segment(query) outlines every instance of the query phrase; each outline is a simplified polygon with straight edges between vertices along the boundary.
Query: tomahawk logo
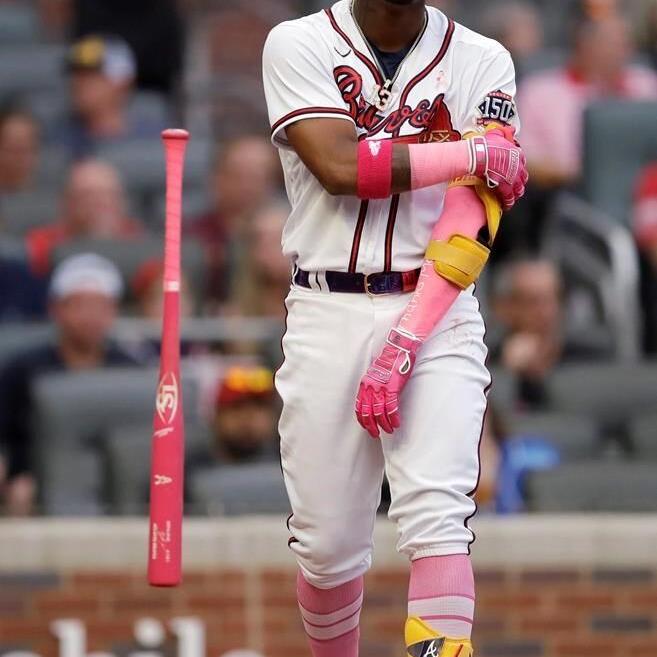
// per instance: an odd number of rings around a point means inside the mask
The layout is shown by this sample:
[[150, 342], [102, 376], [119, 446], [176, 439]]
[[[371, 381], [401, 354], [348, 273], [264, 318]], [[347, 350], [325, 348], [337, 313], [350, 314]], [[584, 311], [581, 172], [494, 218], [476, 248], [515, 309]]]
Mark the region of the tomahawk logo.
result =
[[154, 482], [155, 486], [161, 486], [170, 484], [173, 481], [172, 478], [164, 475], [157, 475], [157, 473], [154, 477]]
[[436, 646], [436, 642], [432, 641], [427, 648], [426, 652], [424, 653], [424, 657], [438, 657], [437, 647]]
[[178, 383], [173, 372], [163, 374], [158, 387], [156, 399], [156, 409], [159, 417], [162, 422], [167, 424], [171, 424], [175, 418], [178, 406], [179, 394], [179, 390]]
[[408, 653], [413, 657], [440, 657], [445, 641], [444, 637], [437, 639], [429, 640], [414, 644], [408, 648]]

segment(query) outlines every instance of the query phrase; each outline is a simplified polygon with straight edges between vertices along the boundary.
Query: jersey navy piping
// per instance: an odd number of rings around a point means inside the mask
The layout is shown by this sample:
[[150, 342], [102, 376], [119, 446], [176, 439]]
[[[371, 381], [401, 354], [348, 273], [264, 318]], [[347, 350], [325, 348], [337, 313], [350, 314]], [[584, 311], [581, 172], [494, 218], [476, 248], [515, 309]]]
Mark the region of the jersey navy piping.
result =
[[[451, 43], [455, 29], [455, 24], [453, 20], [448, 19], [448, 27], [439, 52], [429, 65], [413, 78], [405, 87], [400, 98], [399, 105], [401, 108], [405, 105], [412, 89], [428, 75], [444, 58]], [[401, 125], [396, 129], [394, 137], [398, 137], [401, 129]]]
[[326, 8], [325, 12], [332, 27], [342, 38], [353, 51], [356, 56], [366, 65], [374, 77], [377, 84], [382, 85], [384, 84], [384, 79], [377, 65], [373, 62], [364, 54], [358, 50], [357, 50], [352, 41], [344, 31], [339, 26], [332, 12], [331, 8]]

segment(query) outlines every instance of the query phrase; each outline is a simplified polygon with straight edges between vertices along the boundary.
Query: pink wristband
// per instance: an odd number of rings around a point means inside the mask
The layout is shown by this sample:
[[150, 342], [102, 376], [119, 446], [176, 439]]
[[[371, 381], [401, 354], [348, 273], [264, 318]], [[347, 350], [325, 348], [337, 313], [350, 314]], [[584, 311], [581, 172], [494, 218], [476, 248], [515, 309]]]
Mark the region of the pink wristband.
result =
[[357, 194], [360, 199], [382, 199], [389, 198], [392, 194], [392, 162], [393, 146], [391, 140], [362, 140], [358, 146], [357, 189]]

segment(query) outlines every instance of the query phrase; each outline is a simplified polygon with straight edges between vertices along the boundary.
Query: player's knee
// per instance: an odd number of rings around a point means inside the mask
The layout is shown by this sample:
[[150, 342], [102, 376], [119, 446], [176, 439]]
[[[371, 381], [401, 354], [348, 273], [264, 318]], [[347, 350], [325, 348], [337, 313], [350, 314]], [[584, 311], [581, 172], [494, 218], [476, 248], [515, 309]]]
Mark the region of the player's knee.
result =
[[[474, 501], [466, 495], [452, 493], [448, 496], [438, 491], [428, 491], [415, 498], [414, 510], [391, 509], [391, 516], [398, 523], [399, 533], [398, 551], [413, 560], [424, 557], [467, 553], [474, 537], [467, 521], [474, 515], [476, 508]], [[437, 512], [436, 509], [446, 509], [442, 512]]]
[[371, 543], [358, 544], [348, 532], [336, 532], [317, 532], [307, 537], [303, 542], [293, 543], [292, 547], [296, 554], [301, 568], [308, 582], [319, 588], [332, 588], [338, 586], [359, 576], [368, 570], [371, 565], [371, 557], [372, 547]]

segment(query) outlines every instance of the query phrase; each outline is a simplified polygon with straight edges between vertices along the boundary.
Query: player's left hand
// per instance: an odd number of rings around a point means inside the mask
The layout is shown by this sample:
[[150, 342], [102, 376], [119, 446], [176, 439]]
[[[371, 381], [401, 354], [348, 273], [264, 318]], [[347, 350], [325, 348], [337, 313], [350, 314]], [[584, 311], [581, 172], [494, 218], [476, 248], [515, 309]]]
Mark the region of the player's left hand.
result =
[[399, 396], [411, 373], [415, 363], [417, 352], [422, 343], [417, 337], [399, 328], [393, 328], [389, 333], [382, 352], [374, 361], [361, 381], [356, 401], [356, 415], [359, 423], [374, 438], [380, 438], [380, 429], [389, 434], [400, 427]]

